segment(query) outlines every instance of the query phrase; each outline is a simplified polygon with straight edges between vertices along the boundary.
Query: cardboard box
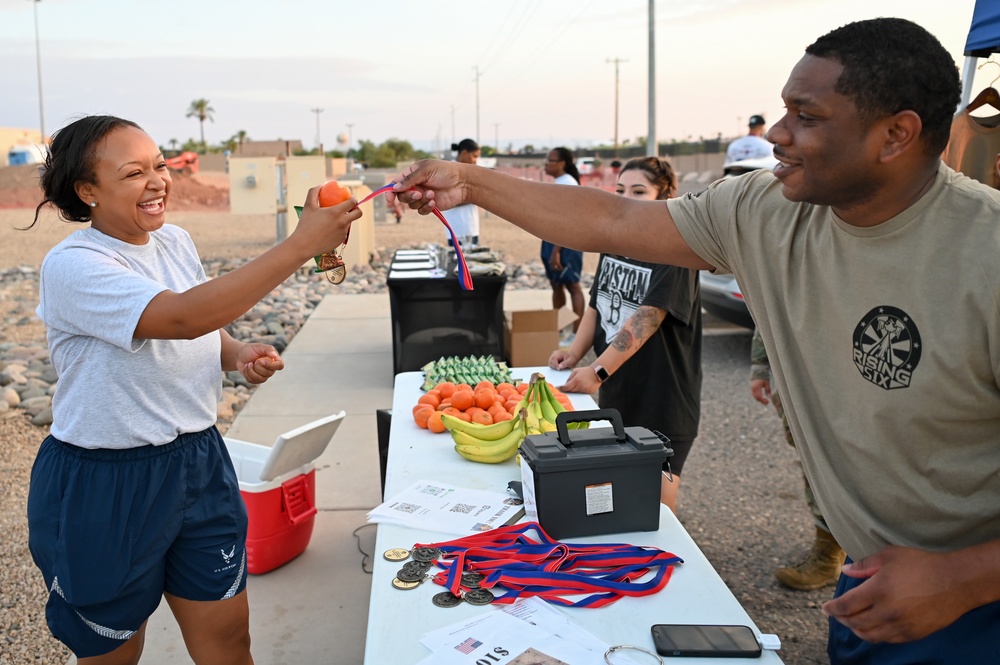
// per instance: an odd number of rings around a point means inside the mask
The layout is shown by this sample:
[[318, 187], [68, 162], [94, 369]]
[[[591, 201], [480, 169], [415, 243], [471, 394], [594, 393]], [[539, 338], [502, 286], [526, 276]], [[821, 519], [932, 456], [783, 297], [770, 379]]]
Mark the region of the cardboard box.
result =
[[550, 355], [559, 345], [561, 331], [573, 324], [577, 318], [573, 312], [566, 307], [559, 310], [530, 310], [505, 312], [505, 353], [510, 367], [527, 367], [547, 365]]

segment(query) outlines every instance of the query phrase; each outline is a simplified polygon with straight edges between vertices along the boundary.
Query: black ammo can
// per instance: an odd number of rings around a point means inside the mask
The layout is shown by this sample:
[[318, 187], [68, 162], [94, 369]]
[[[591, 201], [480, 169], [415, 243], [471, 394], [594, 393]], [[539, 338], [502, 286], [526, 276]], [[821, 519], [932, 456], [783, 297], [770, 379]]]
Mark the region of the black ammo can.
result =
[[[643, 427], [624, 427], [619, 411], [612, 409], [559, 413], [556, 431], [527, 437], [520, 446], [523, 496], [529, 519], [535, 507], [539, 524], [553, 538], [560, 539], [591, 535], [657, 530], [659, 526], [662, 463], [672, 454], [667, 437]], [[609, 420], [613, 428], [568, 429], [568, 423]]]

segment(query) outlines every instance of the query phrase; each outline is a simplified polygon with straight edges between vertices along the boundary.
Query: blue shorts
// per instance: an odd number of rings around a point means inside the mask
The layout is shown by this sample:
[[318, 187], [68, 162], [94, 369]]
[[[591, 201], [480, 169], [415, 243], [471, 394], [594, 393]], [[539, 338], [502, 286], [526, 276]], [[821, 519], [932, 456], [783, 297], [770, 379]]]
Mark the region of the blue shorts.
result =
[[[965, 614], [949, 626], [918, 640], [902, 644], [874, 643], [867, 642], [858, 637], [847, 627], [831, 618], [828, 645], [828, 654], [832, 665], [967, 665], [993, 663], [1000, 663], [1000, 600], [975, 609]], [[866, 580], [841, 575], [834, 598], [838, 597], [861, 584]], [[845, 563], [851, 563], [849, 556]]]
[[101, 655], [117, 649], [137, 631], [159, 605], [163, 592], [196, 602], [231, 598], [245, 589], [247, 516], [231, 459], [219, 431], [214, 427], [197, 433], [183, 434], [170, 444], [122, 450], [78, 448], [49, 436], [43, 441], [32, 469], [28, 500], [29, 547], [50, 591], [45, 613], [51, 632], [79, 658]]
[[560, 272], [554, 271], [549, 263], [554, 247], [552, 243], [542, 241], [541, 258], [548, 280], [553, 284], [574, 284], [580, 281], [582, 273], [583, 252], [562, 247], [560, 253], [560, 257], [563, 268]]

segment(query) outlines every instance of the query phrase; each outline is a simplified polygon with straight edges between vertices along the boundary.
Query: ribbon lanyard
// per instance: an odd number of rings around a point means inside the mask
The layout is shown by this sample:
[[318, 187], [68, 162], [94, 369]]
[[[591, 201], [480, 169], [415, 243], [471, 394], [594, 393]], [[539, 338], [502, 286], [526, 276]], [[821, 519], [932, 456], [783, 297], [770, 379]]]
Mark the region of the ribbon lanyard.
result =
[[[446, 219], [437, 207], [433, 207], [432, 212], [441, 222], [446, 228], [452, 241], [456, 254], [458, 266], [458, 277], [461, 287], [465, 290], [469, 291], [473, 290], [473, 285], [472, 278], [458, 239], [454, 231]], [[390, 183], [372, 192], [368, 195], [358, 202], [358, 207], [377, 196], [391, 191], [394, 183]], [[346, 245], [349, 238], [349, 230], [343, 244]]]
[[[658, 592], [666, 586], [675, 566], [683, 562], [680, 557], [657, 548], [620, 544], [576, 544], [557, 541], [548, 536], [537, 522], [499, 528], [450, 541], [414, 547], [433, 547], [441, 550], [443, 558], [436, 563], [443, 570], [434, 576], [434, 582], [446, 587], [456, 596], [463, 589], [462, 572], [477, 572], [485, 576], [479, 586], [493, 590], [502, 589], [506, 592], [496, 597], [495, 603], [509, 604], [521, 597], [537, 596], [549, 602], [574, 607], [602, 607], [626, 596], [643, 596]], [[643, 582], [636, 582], [655, 569], [653, 578]], [[563, 597], [590, 594], [576, 601]], [[537, 541], [526, 534], [533, 530], [537, 535]]]

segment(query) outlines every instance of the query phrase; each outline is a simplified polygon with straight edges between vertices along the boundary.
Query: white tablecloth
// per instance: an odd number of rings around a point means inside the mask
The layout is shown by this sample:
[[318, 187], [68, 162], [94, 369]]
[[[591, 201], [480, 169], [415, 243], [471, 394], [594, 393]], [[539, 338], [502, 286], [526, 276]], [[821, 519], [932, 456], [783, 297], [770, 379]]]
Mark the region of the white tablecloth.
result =
[[[642, 532], [571, 539], [575, 542], [620, 542], [657, 547], [681, 556], [685, 563], [676, 567], [666, 588], [651, 596], [623, 599], [604, 608], [559, 608], [601, 639], [613, 645], [635, 645], [654, 651], [649, 626], [658, 623], [719, 624], [749, 625], [759, 635], [759, 630], [674, 515], [661, 505], [660, 528], [657, 532]], [[457, 536], [386, 525], [378, 526], [365, 653], [366, 665], [403, 665], [418, 662], [430, 653], [417, 641], [426, 632], [493, 609], [465, 604], [445, 609], [432, 605], [431, 596], [445, 589], [428, 581], [416, 589], [404, 591], [393, 588], [391, 582], [402, 563], [386, 561], [381, 554], [392, 547], [410, 548], [414, 543], [450, 540]], [[450, 436], [422, 430], [413, 421], [411, 411], [421, 393], [422, 373], [409, 371], [396, 376], [385, 493], [387, 499], [418, 480], [432, 480], [468, 488], [503, 492], [510, 480], [520, 480], [520, 471], [513, 461], [496, 465], [469, 463], [454, 452]], [[533, 371], [541, 371], [552, 385], [561, 385], [570, 372], [538, 368], [513, 369], [516, 378], [528, 379]], [[682, 660], [703, 665], [733, 665], [732, 658], [669, 659], [673, 662]], [[570, 395], [576, 409], [596, 408], [590, 396]], [[770, 664], [782, 662], [775, 652], [765, 650], [762, 657], [752, 661]], [[604, 665], [602, 657], [593, 665]]]

